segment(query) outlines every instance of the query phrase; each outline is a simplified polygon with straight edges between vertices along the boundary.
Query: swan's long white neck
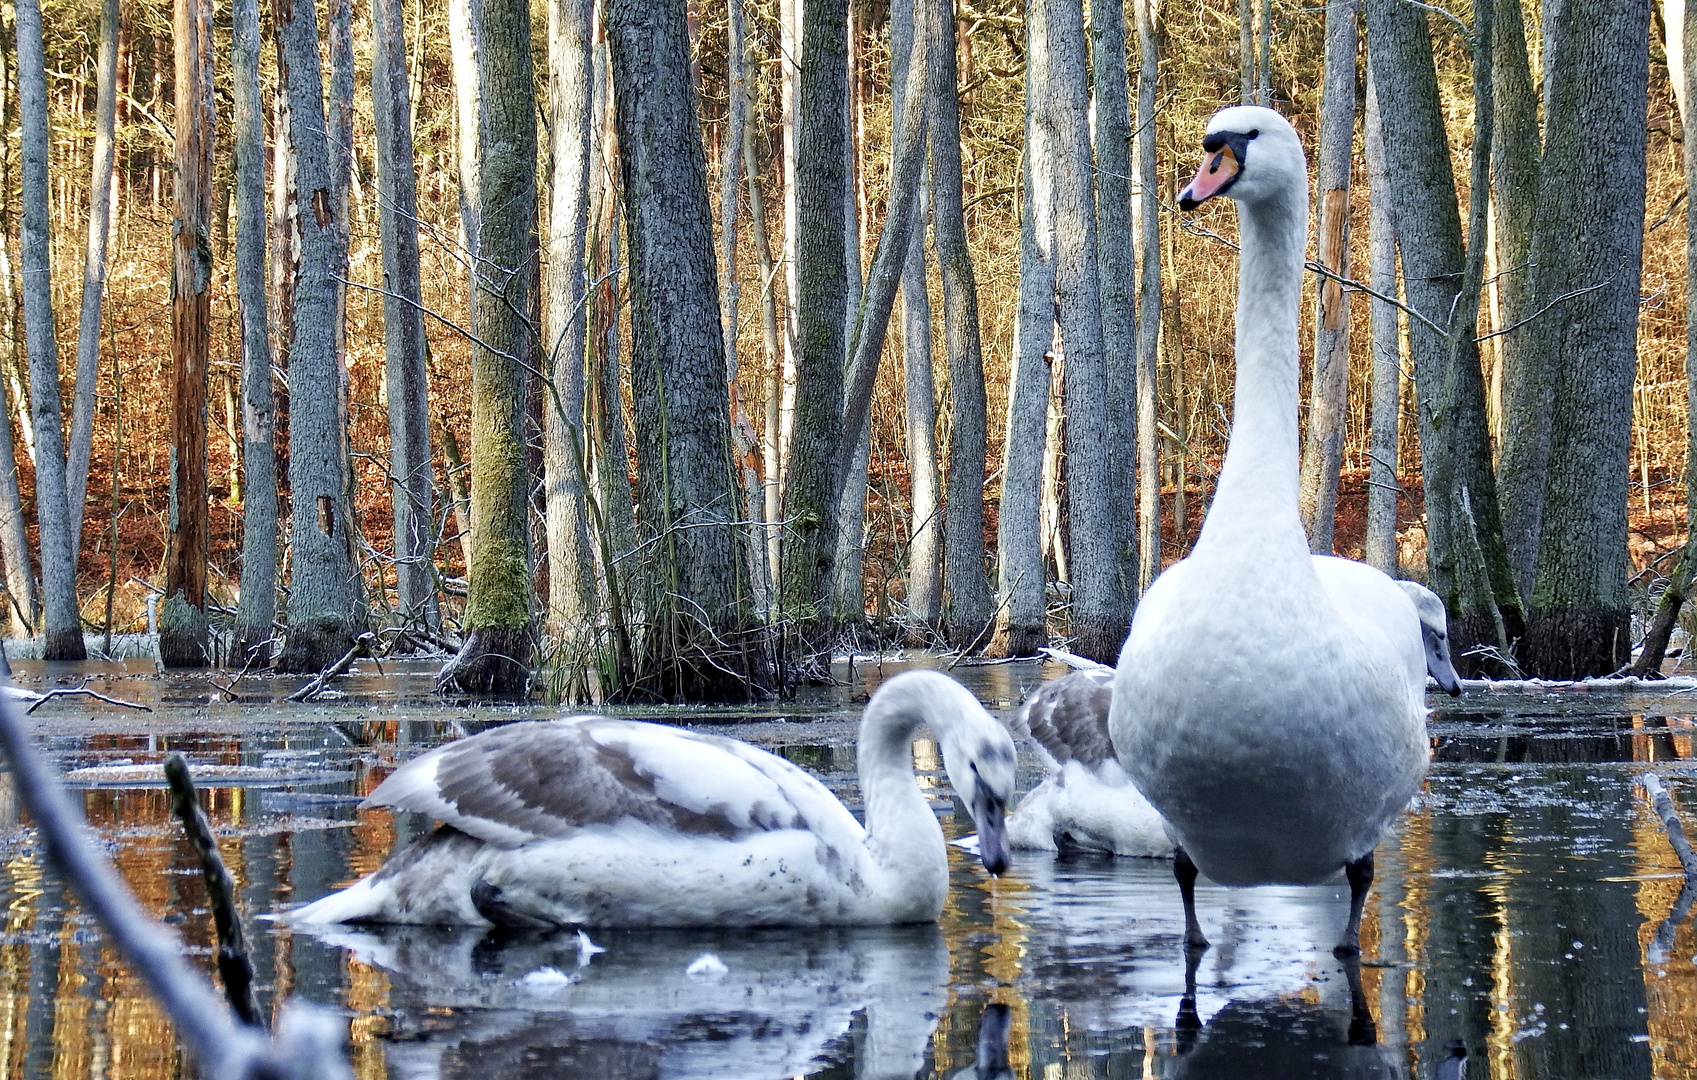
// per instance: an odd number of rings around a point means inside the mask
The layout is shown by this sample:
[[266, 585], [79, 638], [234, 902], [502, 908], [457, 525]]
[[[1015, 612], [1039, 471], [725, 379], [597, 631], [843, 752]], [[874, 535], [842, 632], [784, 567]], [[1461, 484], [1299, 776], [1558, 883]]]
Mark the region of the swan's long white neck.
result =
[[1273, 198], [1239, 203], [1241, 250], [1236, 326], [1236, 382], [1231, 436], [1216, 492], [1197, 545], [1198, 555], [1230, 536], [1258, 535], [1260, 552], [1306, 557], [1307, 547], [1298, 512], [1298, 319], [1308, 216], [1305, 176]]
[[872, 855], [889, 870], [915, 870], [939, 862], [946, 876], [946, 851], [942, 856], [942, 828], [916, 783], [913, 765], [913, 739], [920, 725], [929, 723], [941, 740], [954, 717], [923, 683], [907, 683], [897, 693], [894, 687], [873, 697], [862, 720], [858, 748], [858, 767], [865, 808], [865, 826]]

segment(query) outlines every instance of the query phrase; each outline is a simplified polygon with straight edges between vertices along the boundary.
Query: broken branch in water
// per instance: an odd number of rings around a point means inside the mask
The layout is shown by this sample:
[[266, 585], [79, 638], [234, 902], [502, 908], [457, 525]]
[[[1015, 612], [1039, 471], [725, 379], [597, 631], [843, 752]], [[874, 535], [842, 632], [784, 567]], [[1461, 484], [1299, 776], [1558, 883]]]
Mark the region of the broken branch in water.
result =
[[199, 859], [218, 937], [217, 962], [227, 1000], [240, 1019], [250, 1026], [263, 1029], [265, 1022], [253, 989], [253, 970], [243, 925], [236, 906], [234, 882], [222, 859], [206, 816], [200, 807], [186, 761], [179, 752], [171, 752], [165, 759], [163, 768], [171, 793], [172, 807]]
[[56, 688], [45, 692], [26, 710], [26, 714], [31, 714], [45, 703], [57, 697], [88, 696], [113, 705], [135, 710], [153, 712], [150, 706], [118, 699], [89, 689], [85, 685], [74, 688]]
[[346, 653], [334, 664], [324, 670], [308, 685], [287, 696], [286, 700], [290, 702], [305, 702], [311, 700], [323, 692], [330, 680], [347, 672], [359, 656], [369, 656], [376, 639], [374, 634], [368, 631], [361, 634]]
[[0, 742], [20, 795], [57, 870], [98, 923], [126, 963], [158, 999], [204, 1075], [225, 1080], [256, 1080], [260, 1078], [352, 1080], [352, 1073], [341, 1051], [346, 1026], [327, 1013], [299, 1005], [285, 1011], [274, 1042], [237, 1023], [209, 983], [185, 963], [181, 940], [144, 914], [111, 864], [85, 836], [85, 821], [53, 770], [36, 751], [12, 702], [0, 698]]
[[1640, 782], [1648, 795], [1683, 869], [1687, 881], [1697, 880], [1697, 854], [1693, 850], [1678, 816], [1670, 795], [1663, 786], [1656, 774], [1646, 772], [1641, 778]]

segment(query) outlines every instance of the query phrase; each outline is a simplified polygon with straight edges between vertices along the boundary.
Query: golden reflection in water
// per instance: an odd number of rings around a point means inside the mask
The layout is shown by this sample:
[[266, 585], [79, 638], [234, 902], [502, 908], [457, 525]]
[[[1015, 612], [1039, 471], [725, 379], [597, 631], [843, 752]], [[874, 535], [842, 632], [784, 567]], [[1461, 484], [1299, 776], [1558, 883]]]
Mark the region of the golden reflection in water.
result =
[[1496, 926], [1492, 937], [1491, 1030], [1487, 1038], [1487, 1052], [1492, 1080], [1512, 1080], [1516, 1075], [1515, 1036], [1517, 1022], [1514, 995], [1514, 960], [1508, 908], [1506, 866], [1496, 865], [1501, 855], [1494, 853], [1489, 857], [1492, 867], [1503, 875], [1489, 880], [1481, 890], [1492, 900]]
[[1697, 946], [1690, 917], [1678, 928], [1674, 943], [1663, 962], [1653, 963], [1648, 950], [1662, 922], [1667, 918], [1684, 881], [1660, 823], [1641, 799], [1631, 825], [1636, 871], [1641, 876], [1635, 893], [1636, 906], [1643, 919], [1638, 929], [1647, 1012], [1646, 1021], [1653, 1075], [1659, 1080], [1697, 1077], [1697, 967], [1692, 962]]
[[386, 1075], [386, 1057], [382, 1037], [387, 1034], [389, 1027], [386, 1017], [377, 1013], [388, 1009], [391, 979], [382, 970], [353, 959], [351, 952], [347, 960], [347, 980], [346, 1005], [356, 1015], [350, 1025], [349, 1040], [354, 1076], [360, 1080], [382, 1080]]
[[27, 1029], [30, 989], [31, 949], [19, 939], [32, 930], [38, 917], [37, 902], [43, 894], [42, 871], [38, 860], [32, 856], [21, 856], [6, 862], [5, 869], [16, 896], [8, 906], [5, 919], [5, 932], [10, 943], [0, 947], [0, 1056], [7, 1077], [22, 1077], [27, 1045]]
[[1418, 1046], [1426, 1040], [1426, 971], [1424, 963], [1431, 931], [1432, 873], [1435, 861], [1432, 851], [1432, 816], [1429, 804], [1423, 799], [1419, 811], [1404, 815], [1400, 838], [1398, 855], [1404, 889], [1402, 958], [1408, 965], [1404, 986], [1402, 1032], [1408, 1048], [1407, 1061], [1411, 1075], [1420, 1075]]

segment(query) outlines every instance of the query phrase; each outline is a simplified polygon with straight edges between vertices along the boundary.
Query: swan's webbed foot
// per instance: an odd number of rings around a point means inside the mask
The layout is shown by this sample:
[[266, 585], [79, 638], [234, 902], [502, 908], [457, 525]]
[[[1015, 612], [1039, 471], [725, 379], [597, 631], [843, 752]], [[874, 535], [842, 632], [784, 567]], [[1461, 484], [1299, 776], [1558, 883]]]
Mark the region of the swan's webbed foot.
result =
[[1374, 877], [1374, 855], [1370, 850], [1366, 855], [1345, 865], [1346, 877], [1351, 889], [1351, 907], [1349, 919], [1339, 942], [1333, 951], [1335, 956], [1341, 959], [1357, 958], [1360, 954], [1359, 929], [1365, 901]]
[[1208, 948], [1210, 944], [1201, 929], [1196, 915], [1194, 889], [1198, 871], [1194, 863], [1182, 847], [1175, 847], [1174, 874], [1180, 888], [1186, 923], [1184, 941], [1187, 955], [1193, 951], [1199, 952]]

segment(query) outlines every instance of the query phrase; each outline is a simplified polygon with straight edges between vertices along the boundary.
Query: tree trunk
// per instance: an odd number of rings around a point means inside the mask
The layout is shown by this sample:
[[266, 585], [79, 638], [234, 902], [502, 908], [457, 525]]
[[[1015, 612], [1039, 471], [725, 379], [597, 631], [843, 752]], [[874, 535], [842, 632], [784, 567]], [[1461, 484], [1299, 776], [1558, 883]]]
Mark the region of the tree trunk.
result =
[[[1337, 492], [1348, 408], [1349, 345], [1349, 297], [1336, 280], [1324, 279], [1318, 289], [1309, 413], [1301, 468], [1299, 505], [1312, 552], [1332, 554]], [[1330, 0], [1327, 6], [1318, 193], [1318, 263], [1342, 276], [1349, 277], [1350, 178], [1356, 107], [1356, 65], [1359, 43], [1355, 0]]]
[[780, 569], [781, 542], [779, 522], [781, 511], [780, 423], [783, 347], [780, 341], [777, 314], [777, 291], [781, 284], [773, 257], [766, 227], [765, 205], [753, 124], [743, 126], [743, 152], [750, 207], [751, 235], [755, 248], [761, 284], [762, 339], [767, 370], [763, 453], [764, 515], [763, 574], [769, 588], [765, 613], [769, 617], [772, 609], [771, 590]]
[[[1468, 334], [1452, 366], [1450, 338], [1431, 324], [1447, 327], [1457, 304], [1457, 284], [1466, 265], [1454, 178], [1447, 154], [1432, 154], [1428, 148], [1447, 144], [1425, 13], [1398, 0], [1367, 0], [1368, 45], [1378, 93], [1399, 107], [1380, 111], [1407, 305], [1422, 315], [1410, 325], [1414, 372], [1420, 398], [1419, 429], [1426, 504], [1429, 584], [1452, 607], [1451, 640], [1457, 658], [1481, 642], [1497, 643], [1494, 626], [1479, 604], [1463, 617], [1451, 500], [1467, 489], [1491, 591], [1511, 639], [1520, 636], [1524, 622], [1502, 538], [1488, 439], [1483, 384], [1476, 345]], [[1454, 406], [1435, 424], [1433, 420], [1447, 370], [1455, 371]], [[1454, 481], [1439, 478], [1445, 468]]]
[[[1393, 577], [1397, 576], [1398, 428], [1400, 416], [1401, 353], [1398, 309], [1394, 304], [1374, 298], [1370, 303], [1372, 334], [1372, 384], [1368, 508], [1364, 551], [1365, 561]], [[1397, 296], [1395, 229], [1375, 83], [1369, 69], [1366, 89], [1365, 154], [1369, 191], [1369, 241], [1370, 287], [1384, 297]]]
[[[1493, 38], [1496, 130], [1493, 150], [1499, 289], [1503, 327], [1514, 326], [1530, 314], [1535, 274], [1532, 251], [1542, 152], [1537, 119], [1538, 98], [1531, 79], [1520, 0], [1496, 0]], [[1532, 596], [1549, 437], [1547, 389], [1550, 377], [1547, 359], [1537, 352], [1536, 328], [1527, 326], [1497, 338], [1502, 358], [1503, 420], [1497, 470], [1506, 542], [1518, 590], [1524, 598]]]
[[241, 590], [234, 635], [234, 657], [239, 665], [248, 663], [257, 651], [262, 666], [270, 660], [276, 613], [278, 514], [271, 357], [266, 305], [266, 236], [264, 130], [259, 78], [260, 32], [258, 0], [237, 0], [232, 6], [232, 75], [234, 102], [237, 244], [235, 274], [242, 326], [242, 370], [245, 485]]
[[1160, 491], [1156, 405], [1157, 397], [1157, 368], [1161, 304], [1160, 236], [1157, 205], [1156, 108], [1160, 42], [1151, 0], [1136, 0], [1136, 16], [1140, 55], [1137, 114], [1144, 125], [1138, 139], [1140, 201], [1142, 209], [1137, 358], [1137, 418], [1139, 506], [1139, 595], [1163, 569], [1159, 505]]
[[293, 217], [298, 229], [298, 265], [293, 293], [294, 319], [289, 357], [289, 475], [291, 491], [291, 577], [288, 610], [289, 627], [278, 666], [282, 671], [307, 672], [323, 669], [345, 653], [353, 641], [356, 571], [349, 561], [343, 456], [343, 420], [338, 398], [339, 285], [333, 278], [346, 261], [345, 239], [334, 219], [335, 183], [324, 105], [322, 74], [315, 9], [303, 0], [283, 0], [276, 10], [280, 93], [288, 94], [290, 144], [301, 211]]
[[781, 600], [793, 640], [791, 655], [803, 662], [829, 647], [832, 630], [828, 588], [835, 549], [834, 530], [841, 479], [839, 461], [843, 421], [846, 297], [844, 214], [844, 136], [846, 0], [806, 0], [797, 120], [797, 317], [799, 341], [794, 414], [784, 492], [784, 518], [788, 525], [784, 543]]
[[476, 260], [479, 248], [480, 221], [476, 194], [479, 189], [481, 138], [483, 118], [480, 44], [480, 30], [483, 24], [482, 0], [448, 0], [448, 19], [451, 62], [455, 92], [457, 151], [461, 236], [470, 276], [471, 295], [475, 297], [477, 286]]
[[917, 218], [909, 236], [908, 252], [902, 268], [902, 345], [905, 405], [905, 427], [910, 473], [910, 509], [907, 597], [908, 614], [915, 627], [937, 628], [941, 617], [942, 540], [939, 467], [936, 443], [937, 416], [932, 353], [931, 313], [925, 261], [925, 223], [929, 210], [928, 184], [922, 176], [918, 195]]
[[549, 209], [547, 318], [545, 336], [550, 386], [544, 398], [544, 455], [549, 581], [549, 625], [569, 633], [595, 618], [597, 592], [583, 481], [588, 454], [584, 439], [585, 264], [589, 198], [593, 5], [591, 0], [555, 0], [549, 5], [550, 121], [553, 166]]
[[77, 364], [68, 461], [67, 487], [72, 551], [79, 552], [92, 439], [100, 350], [101, 321], [113, 187], [115, 144], [114, 135], [119, 12], [117, 0], [102, 0], [98, 58], [94, 140], [91, 172], [89, 214], [77, 348]]
[[418, 208], [405, 32], [400, 0], [372, 0], [372, 96], [378, 165], [379, 215], [386, 289], [383, 300], [385, 386], [390, 440], [390, 483], [395, 544], [397, 600], [403, 626], [421, 621], [427, 630], [439, 622], [433, 567], [435, 477], [430, 443], [426, 359], [419, 257]]
[[[1626, 510], [1646, 176], [1645, 156], [1649, 13], [1647, 0], [1569, 0], [1550, 47], [1558, 65], [1547, 84], [1546, 141], [1534, 249], [1537, 265], [1534, 302], [1541, 307], [1574, 290], [1604, 282], [1603, 287], [1558, 303], [1539, 319], [1536, 340], [1555, 366], [1544, 512], [1522, 664], [1530, 675], [1571, 678], [1610, 673], [1627, 662], [1632, 644], [1627, 586]], [[1568, 223], [1560, 245], [1547, 224], [1554, 217]]]
[[1256, 65], [1253, 0], [1238, 0], [1240, 103], [1249, 104], [1255, 101]]
[[525, 366], [536, 353], [526, 323], [531, 311], [533, 240], [536, 223], [536, 130], [529, 5], [522, 0], [482, 0], [477, 31], [481, 137], [477, 153], [478, 177], [472, 200], [477, 229], [477, 286], [472, 305], [472, 326], [478, 340], [472, 351], [471, 514], [472, 549], [462, 649], [439, 673], [438, 683], [468, 692], [522, 695], [527, 689], [535, 645], [528, 512], [529, 473], [526, 448], [528, 381]]
[[36, 500], [45, 605], [44, 656], [50, 660], [80, 660], [86, 657], [75, 590], [76, 552], [72, 550], [66, 492], [65, 463], [56, 336], [51, 296], [49, 237], [48, 119], [40, 7], [37, 0], [22, 0], [16, 6], [19, 111], [21, 124], [21, 249], [23, 306], [29, 362], [31, 417], [36, 446]]
[[1047, 643], [1042, 503], [1047, 411], [1051, 374], [1048, 362], [1055, 324], [1054, 141], [1052, 125], [1038, 119], [1048, 100], [1048, 0], [1027, 0], [1025, 13], [1026, 57], [1023, 193], [1021, 201], [1021, 241], [1016, 346], [1008, 400], [1002, 490], [998, 516], [998, 566], [1001, 613], [990, 653], [1000, 656], [1030, 656]]
[[1073, 649], [1092, 659], [1112, 664], [1128, 631], [1115, 574], [1115, 535], [1109, 502], [1107, 394], [1088, 110], [1083, 13], [1079, 0], [1049, 0], [1045, 5], [1047, 39], [1046, 106], [1038, 118], [1054, 148], [1056, 255], [1056, 281], [1062, 337], [1066, 354], [1066, 426], [1068, 543], [1073, 592], [1072, 617]]
[[[744, 545], [751, 535], [738, 524], [741, 500], [729, 466], [730, 411], [697, 97], [691, 80], [684, 0], [613, 0], [610, 27], [632, 288], [632, 378], [643, 523], [653, 556], [648, 604], [649, 635], [636, 692], [672, 700], [740, 700], [765, 681], [760, 628], [751, 612]], [[836, 177], [830, 189], [840, 201], [842, 156], [840, 152], [810, 164]], [[840, 9], [836, 18], [810, 22], [810, 33], [844, 33]], [[836, 72], [837, 93], [824, 97], [841, 107], [841, 65], [825, 64]], [[840, 234], [843, 220], [839, 201], [825, 220]], [[837, 416], [817, 432], [834, 438]], [[844, 280], [840, 260], [832, 277], [839, 291]], [[839, 119], [828, 127], [839, 140], [843, 129]], [[822, 499], [815, 508], [826, 513], [835, 506]], [[842, 311], [830, 324], [841, 335]], [[809, 50], [810, 63], [830, 50]]]
[[1094, 97], [1099, 266], [1107, 388], [1109, 513], [1114, 534], [1115, 620], [1123, 618], [1128, 627], [1138, 593], [1139, 564], [1136, 513], [1136, 322], [1135, 255], [1130, 186], [1132, 130], [1127, 92], [1128, 77], [1123, 0], [1092, 6], [1091, 38]]

